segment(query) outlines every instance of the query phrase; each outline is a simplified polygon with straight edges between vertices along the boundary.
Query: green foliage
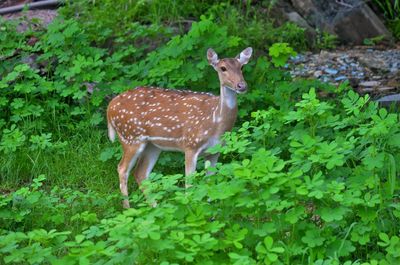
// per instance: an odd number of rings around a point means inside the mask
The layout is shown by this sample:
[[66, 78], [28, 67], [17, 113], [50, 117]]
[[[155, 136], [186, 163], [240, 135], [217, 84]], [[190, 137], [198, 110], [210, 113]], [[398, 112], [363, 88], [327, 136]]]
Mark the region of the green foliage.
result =
[[375, 0], [371, 2], [378, 7], [383, 13], [383, 14], [387, 21], [386, 21], [390, 30], [391, 30], [393, 34], [396, 39], [400, 39], [400, 1], [398, 0]]
[[398, 18], [388, 22], [388, 25], [393, 34], [395, 38], [399, 40], [400, 38], [400, 18]]
[[[344, 85], [335, 87], [312, 80], [292, 80], [288, 74], [280, 69], [295, 52], [292, 47], [298, 47], [282, 38], [277, 44], [268, 43], [280, 34], [260, 37], [263, 20], [258, 18], [249, 4], [244, 7], [203, 1], [201, 8], [195, 10], [179, 1], [104, 1], [110, 12], [97, 2], [74, 1], [66, 6], [64, 17], [60, 17], [45, 30], [16, 33], [16, 23], [2, 22], [0, 38], [1, 55], [0, 74], [0, 130], [1, 193], [0, 198], [0, 257], [2, 263], [33, 264], [179, 264], [183, 263], [212, 264], [399, 264], [399, 186], [400, 134], [399, 115], [380, 108], [366, 96], [361, 97]], [[239, 126], [222, 137], [226, 145], [218, 145], [208, 151], [222, 153], [221, 162], [214, 168], [206, 168], [215, 174], [209, 177], [203, 169], [185, 179], [176, 172], [182, 172], [182, 158], [169, 155], [161, 157], [155, 172], [143, 184], [144, 194], [132, 184], [129, 190], [132, 209], [121, 211], [116, 167], [121, 154], [120, 146], [107, 143], [104, 110], [112, 96], [137, 85], [149, 84], [218, 92], [217, 76], [206, 63], [205, 52], [211, 46], [223, 57], [234, 57], [244, 46], [254, 43], [263, 48], [269, 47], [271, 60], [259, 53], [243, 70], [250, 89], [249, 94], [239, 96]], [[177, 35], [168, 27], [147, 22], [165, 22], [169, 11], [177, 18], [185, 13], [201, 18], [186, 32]], [[300, 31], [288, 24], [287, 28], [294, 40], [300, 36]], [[127, 9], [127, 14], [112, 20], [113, 11]], [[332, 98], [323, 100], [318, 95], [320, 91], [331, 92]], [[78, 20], [69, 17], [81, 8]], [[182, 188], [185, 180], [194, 185], [188, 189]], [[33, 36], [39, 40], [32, 46], [29, 41]], [[235, 12], [231, 18], [224, 10]], [[90, 14], [87, 7], [94, 7]]]
[[272, 62], [276, 67], [283, 66], [285, 65], [290, 56], [296, 56], [297, 54], [289, 45], [288, 47], [288, 43], [274, 43], [269, 49], [269, 54], [272, 58]]
[[367, 38], [363, 40], [363, 44], [366, 45], [372, 46], [377, 44], [383, 41], [384, 40], [384, 36], [383, 35], [379, 35], [381, 36], [377, 36], [372, 38]]
[[[234, 132], [226, 134], [224, 138], [246, 147], [240, 150], [234, 145], [218, 146], [215, 150], [237, 158], [230, 163], [217, 165], [211, 178], [202, 171], [190, 177], [192, 188], [186, 190], [179, 184], [183, 182], [182, 175], [152, 175], [151, 179], [143, 184], [146, 198], [139, 191], [132, 194], [131, 201], [134, 207], [121, 213], [112, 206], [120, 204], [115, 196], [105, 198], [95, 193], [84, 193], [54, 187], [49, 193], [42, 189], [43, 175], [34, 180], [30, 188], [25, 188], [1, 197], [1, 225], [9, 230], [2, 230], [0, 249], [6, 262], [25, 262], [31, 264], [44, 261], [73, 264], [82, 262], [93, 263], [155, 262], [185, 263], [252, 264], [262, 263], [271, 264], [340, 264], [356, 260], [371, 264], [394, 264], [399, 262], [398, 220], [400, 212], [393, 199], [399, 196], [396, 167], [389, 169], [398, 163], [400, 145], [397, 140], [400, 130], [398, 115], [390, 113], [351, 91], [341, 95], [334, 101], [321, 101], [313, 88], [292, 108], [278, 111], [274, 107], [253, 112], [251, 121], [243, 123], [239, 131], [240, 137]], [[155, 199], [159, 204], [154, 208], [150, 206]]]
[[316, 31], [317, 34], [316, 39], [315, 48], [320, 49], [334, 49], [338, 43], [338, 37], [325, 31], [323, 31], [321, 32], [318, 28]]
[[[194, 0], [188, 0], [165, 1], [161, 0], [149, 1], [138, 0], [132, 1], [116, 0], [90, 1], [79, 0], [77, 1], [67, 1], [67, 6], [61, 11], [63, 15], [70, 17], [76, 16], [82, 23], [86, 25], [90, 35], [95, 34], [100, 43], [107, 40], [110, 41], [110, 37], [115, 36], [120, 38], [123, 37], [129, 39], [129, 36], [124, 36], [125, 33], [133, 34], [136, 30], [131, 26], [135, 24], [134, 21], [139, 21], [145, 24], [153, 24], [160, 25], [164, 23], [174, 26], [180, 25], [187, 18], [198, 18], [208, 10], [213, 5], [213, 1], [207, 0], [198, 1]], [[114, 14], [124, 14], [119, 17]], [[155, 32], [159, 34], [163, 32]]]
[[398, 0], [373, 0], [373, 3], [379, 7], [384, 13], [384, 16], [388, 19], [392, 20], [397, 19], [400, 14], [400, 1]]

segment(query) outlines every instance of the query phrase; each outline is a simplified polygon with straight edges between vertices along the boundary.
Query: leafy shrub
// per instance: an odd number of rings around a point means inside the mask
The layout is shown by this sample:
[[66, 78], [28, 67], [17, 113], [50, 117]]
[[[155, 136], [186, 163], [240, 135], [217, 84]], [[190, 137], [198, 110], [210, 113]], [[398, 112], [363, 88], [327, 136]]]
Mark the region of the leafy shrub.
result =
[[[253, 112], [251, 120], [242, 124], [238, 134], [233, 132], [225, 135], [227, 145], [215, 147], [213, 151], [219, 151], [237, 159], [228, 164], [218, 164], [214, 171], [216, 175], [208, 176], [202, 171], [188, 178], [194, 187], [186, 190], [181, 187], [182, 175], [165, 176], [153, 174], [151, 180], [144, 183], [146, 198], [139, 192], [132, 194], [131, 199], [135, 208], [119, 213], [112, 211], [101, 220], [89, 210], [78, 215], [66, 214], [66, 223], [82, 219], [82, 230], [67, 231], [54, 229], [54, 224], [46, 230], [34, 230], [26, 232], [3, 232], [0, 249], [7, 261], [24, 261], [32, 264], [41, 260], [75, 263], [82, 262], [97, 263], [171, 263], [242, 264], [362, 264], [394, 264], [399, 262], [398, 220], [400, 211], [395, 202], [399, 194], [396, 165], [399, 160], [399, 138], [400, 130], [398, 115], [390, 113], [351, 91], [333, 101], [321, 101], [312, 88], [294, 108], [282, 111], [272, 108]], [[14, 211], [11, 202], [14, 195], [10, 194], [2, 199], [2, 212]], [[22, 193], [29, 198], [39, 191], [44, 197], [49, 196], [38, 190], [40, 179], [34, 182], [32, 191]], [[19, 222], [14, 218], [11, 224], [15, 227]], [[155, 200], [159, 205], [154, 208], [150, 207]], [[57, 206], [53, 211], [60, 211]]]
[[[0, 46], [5, 60], [0, 65], [0, 128], [2, 132], [0, 143], [1, 160], [9, 169], [1, 168], [0, 223], [0, 250], [2, 262], [26, 264], [93, 264], [150, 263], [169, 264], [186, 263], [221, 264], [399, 264], [399, 221], [400, 215], [398, 173], [400, 138], [399, 116], [379, 107], [366, 96], [361, 97], [347, 88], [345, 84], [335, 87], [312, 80], [292, 80], [288, 73], [274, 67], [274, 63], [282, 64], [293, 53], [292, 44], [259, 44], [264, 48], [271, 46], [273, 61], [260, 54], [243, 69], [251, 90], [240, 98], [239, 127], [224, 136], [225, 145], [213, 147], [210, 151], [222, 153], [222, 163], [207, 169], [216, 173], [208, 177], [204, 170], [186, 178], [193, 186], [185, 191], [183, 175], [175, 175], [183, 163], [172, 156], [164, 157], [158, 165], [166, 175], [154, 174], [143, 185], [145, 193], [131, 192], [132, 209], [121, 211], [115, 169], [120, 152], [115, 145], [106, 144], [104, 107], [112, 96], [137, 85], [148, 84], [212, 91], [218, 89], [217, 77], [204, 58], [206, 49], [211, 46], [226, 56], [235, 56], [239, 46], [244, 46], [246, 33], [234, 34], [242, 18], [232, 18], [232, 26], [223, 27], [218, 23], [229, 17], [213, 18], [213, 9], [204, 4], [210, 12], [183, 34], [174, 36], [166, 43], [162, 43], [172, 34], [162, 26], [124, 20], [109, 32], [102, 30], [113, 21], [104, 10], [94, 12], [93, 16], [108, 15], [103, 22], [87, 24], [90, 13], [84, 13], [80, 21], [61, 16], [45, 30], [16, 33], [14, 23], [3, 22]], [[149, 2], [133, 1], [125, 5], [135, 5], [143, 12], [141, 5], [165, 5], [160, 1]], [[323, 99], [317, 96], [320, 90], [329, 91], [333, 98]], [[261, 32], [261, 19], [254, 22], [254, 32]], [[29, 186], [27, 176], [38, 175]], [[46, 169], [50, 174], [46, 179], [39, 173]], [[155, 36], [160, 28], [163, 33], [161, 38]], [[124, 3], [117, 1], [114, 7], [121, 7]], [[95, 31], [104, 33], [98, 39]], [[35, 63], [28, 59], [34, 53]], [[34, 44], [30, 41], [33, 37], [39, 40]], [[148, 44], [155, 39], [155, 47]], [[98, 8], [98, 3], [88, 2]], [[85, 3], [76, 0], [78, 6]]]
[[273, 64], [277, 67], [285, 65], [290, 56], [296, 56], [297, 54], [289, 45], [288, 47], [288, 43], [274, 43], [269, 49], [269, 55], [271, 56], [272, 60], [271, 60]]

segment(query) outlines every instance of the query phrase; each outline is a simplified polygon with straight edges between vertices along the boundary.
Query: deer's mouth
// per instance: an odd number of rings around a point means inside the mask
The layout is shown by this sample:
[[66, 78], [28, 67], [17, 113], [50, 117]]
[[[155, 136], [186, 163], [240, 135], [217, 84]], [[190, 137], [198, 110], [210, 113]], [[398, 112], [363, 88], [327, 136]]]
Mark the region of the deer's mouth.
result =
[[232, 88], [232, 86], [226, 85], [224, 85], [224, 87], [238, 94], [243, 94], [247, 92], [247, 87], [241, 88]]
[[236, 89], [236, 92], [239, 94], [243, 94], [247, 92], [247, 88], [242, 88], [240, 89]]

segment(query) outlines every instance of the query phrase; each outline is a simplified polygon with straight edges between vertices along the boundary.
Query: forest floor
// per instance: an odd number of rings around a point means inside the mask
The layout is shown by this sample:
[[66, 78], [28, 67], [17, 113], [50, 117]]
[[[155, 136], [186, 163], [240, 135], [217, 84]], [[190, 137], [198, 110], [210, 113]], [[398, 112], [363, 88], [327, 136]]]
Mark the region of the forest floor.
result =
[[292, 76], [318, 79], [324, 82], [329, 82], [336, 85], [347, 80], [350, 84], [358, 93], [363, 94], [368, 93], [376, 99], [383, 95], [399, 93], [400, 89], [400, 47], [358, 46], [356, 47], [344, 47], [329, 51], [323, 50], [317, 53], [306, 52], [298, 55], [290, 60], [293, 64], [291, 72]]

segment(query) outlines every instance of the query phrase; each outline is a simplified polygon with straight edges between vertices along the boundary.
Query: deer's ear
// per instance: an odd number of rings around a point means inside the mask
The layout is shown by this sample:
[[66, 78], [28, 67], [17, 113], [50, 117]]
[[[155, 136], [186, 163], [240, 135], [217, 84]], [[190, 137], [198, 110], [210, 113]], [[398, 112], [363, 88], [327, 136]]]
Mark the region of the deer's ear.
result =
[[210, 47], [207, 51], [207, 57], [209, 64], [215, 67], [219, 60], [218, 61], [218, 56], [216, 52], [212, 49]]
[[243, 65], [247, 64], [252, 54], [253, 50], [251, 47], [249, 47], [245, 49], [236, 57], [239, 62]]

